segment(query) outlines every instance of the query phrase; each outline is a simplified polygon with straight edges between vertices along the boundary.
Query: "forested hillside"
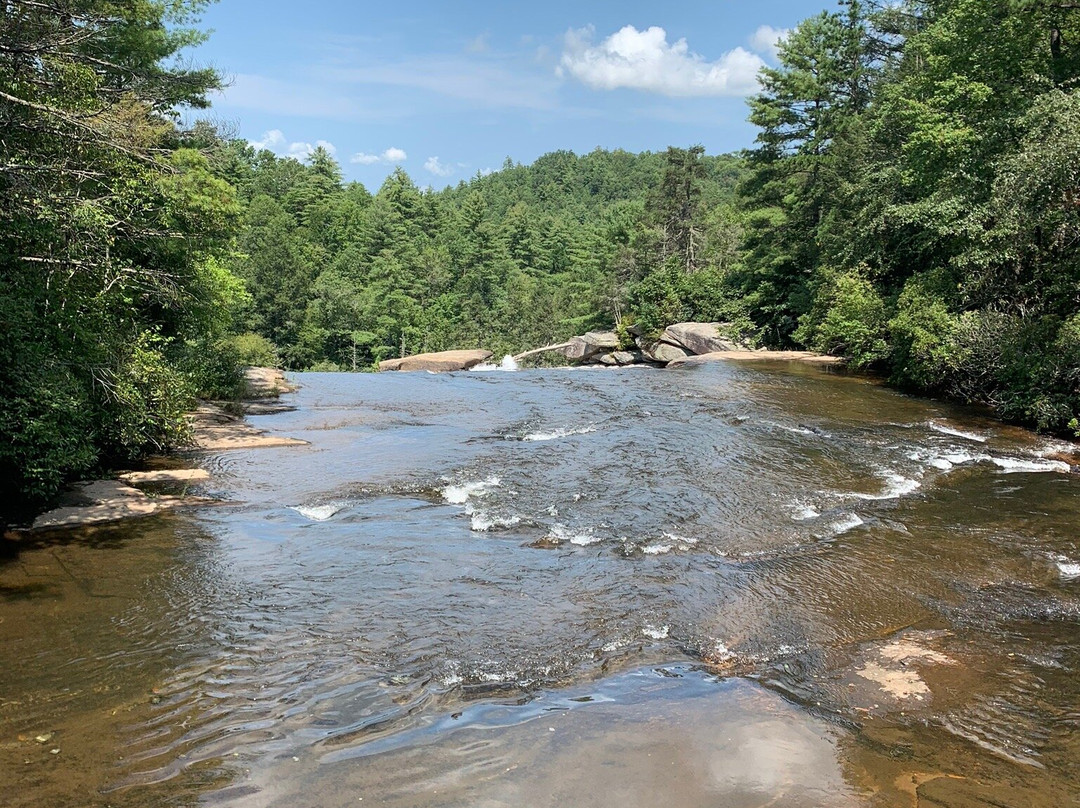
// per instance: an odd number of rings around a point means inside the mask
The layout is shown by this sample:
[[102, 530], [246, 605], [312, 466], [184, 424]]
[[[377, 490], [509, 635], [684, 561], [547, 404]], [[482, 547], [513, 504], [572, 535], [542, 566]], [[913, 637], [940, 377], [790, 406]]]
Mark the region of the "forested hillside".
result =
[[[216, 158], [221, 172], [238, 190], [244, 209], [232, 267], [247, 283], [253, 299], [248, 322], [252, 331], [267, 339], [290, 368], [366, 369], [381, 359], [425, 351], [477, 346], [509, 354], [623, 320], [629, 293], [641, 279], [670, 259], [682, 274], [718, 281], [738, 252], [739, 232], [732, 203], [743, 162], [735, 157], [704, 157], [701, 147], [638, 155], [598, 150], [580, 157], [566, 151], [545, 155], [528, 167], [507, 162], [502, 170], [439, 192], [420, 189], [398, 168], [373, 195], [357, 183], [342, 185], [339, 167], [324, 149], [317, 149], [305, 165], [235, 141], [224, 145]], [[688, 300], [669, 316], [695, 315], [697, 308]]]

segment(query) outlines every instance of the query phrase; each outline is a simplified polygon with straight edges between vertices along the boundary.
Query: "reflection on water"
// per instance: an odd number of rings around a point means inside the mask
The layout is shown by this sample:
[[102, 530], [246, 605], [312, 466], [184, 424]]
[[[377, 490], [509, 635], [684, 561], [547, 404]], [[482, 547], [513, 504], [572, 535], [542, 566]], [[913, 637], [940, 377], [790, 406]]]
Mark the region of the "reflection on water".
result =
[[320, 804], [451, 805], [847, 805], [978, 804], [994, 787], [1003, 805], [1070, 804], [1080, 789], [1075, 736], [1080, 716], [1080, 542], [1077, 531], [1080, 480], [1052, 455], [1053, 443], [946, 407], [901, 396], [859, 379], [789, 365], [714, 365], [681, 372], [557, 371], [452, 374], [304, 375], [297, 411], [258, 419], [259, 425], [310, 441], [311, 446], [227, 453], [202, 459], [214, 476], [208, 487], [234, 504], [79, 534], [58, 534], [15, 549], [0, 564], [0, 730], [0, 804], [150, 804], [299, 805], [317, 788]]

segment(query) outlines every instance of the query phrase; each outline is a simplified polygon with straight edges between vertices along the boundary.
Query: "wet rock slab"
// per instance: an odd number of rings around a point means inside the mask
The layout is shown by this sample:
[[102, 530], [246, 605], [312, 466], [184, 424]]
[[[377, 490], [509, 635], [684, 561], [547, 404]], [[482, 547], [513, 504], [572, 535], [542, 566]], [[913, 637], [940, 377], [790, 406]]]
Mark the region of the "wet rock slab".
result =
[[306, 445], [305, 441], [278, 435], [272, 435], [249, 424], [219, 407], [209, 404], [202, 404], [189, 417], [194, 436], [194, 444], [197, 448], [209, 451]]
[[152, 497], [137, 489], [117, 480], [99, 480], [77, 485], [65, 496], [61, 506], [38, 516], [31, 527], [35, 530], [90, 525], [132, 518], [150, 516], [189, 501], [179, 497], [164, 496]]
[[129, 485], [134, 486], [153, 484], [172, 484], [177, 483], [182, 484], [206, 481], [210, 479], [210, 473], [204, 469], [193, 468], [195, 469], [165, 469], [124, 473], [119, 475], [119, 480]]

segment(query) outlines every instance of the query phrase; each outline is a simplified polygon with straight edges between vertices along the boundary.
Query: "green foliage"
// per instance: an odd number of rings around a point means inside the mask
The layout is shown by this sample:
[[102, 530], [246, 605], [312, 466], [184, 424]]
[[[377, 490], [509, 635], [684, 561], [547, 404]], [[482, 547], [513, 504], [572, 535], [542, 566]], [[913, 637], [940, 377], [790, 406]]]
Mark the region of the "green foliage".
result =
[[269, 367], [276, 367], [279, 361], [276, 347], [271, 342], [261, 335], [251, 332], [248, 332], [231, 337], [228, 341], [228, 348], [239, 365], [244, 366]]
[[[416, 352], [482, 346], [499, 354], [516, 353], [622, 320], [628, 313], [628, 289], [669, 259], [683, 271], [702, 271], [703, 277], [677, 293], [687, 297], [679, 310], [716, 309], [707, 299], [720, 297], [721, 276], [738, 261], [740, 225], [731, 196], [742, 164], [733, 157], [707, 157], [699, 147], [660, 154], [595, 151], [580, 157], [566, 151], [543, 156], [532, 166], [508, 165], [501, 171], [440, 192], [419, 189], [402, 169], [395, 170], [372, 197], [356, 185], [341, 187], [339, 172], [329, 154], [314, 156], [307, 165], [229, 144], [214, 161], [240, 181], [239, 196], [248, 200], [232, 266], [245, 279], [252, 301], [243, 325], [273, 342], [287, 366], [364, 369], [383, 359]], [[654, 310], [660, 304], [640, 294], [633, 299]]]
[[751, 119], [759, 128], [758, 147], [750, 156], [750, 174], [742, 184], [744, 248], [731, 276], [764, 341], [778, 345], [794, 342], [844, 354], [855, 367], [883, 366], [901, 387], [992, 405], [1004, 417], [1063, 432], [1077, 415], [1077, 359], [1068, 325], [1080, 312], [1080, 40], [1080, 7], [1046, 0], [914, 0], [884, 4], [846, 0], [844, 13], [818, 15], [797, 26], [780, 47], [780, 66], [762, 71], [762, 92], [751, 100]]
[[816, 292], [814, 308], [800, 319], [800, 326], [793, 335], [794, 340], [818, 351], [844, 357], [852, 368], [864, 369], [877, 364], [888, 355], [887, 332], [888, 318], [885, 303], [868, 279], [855, 270], [832, 275]]
[[0, 478], [0, 519], [34, 508], [56, 493], [68, 477], [87, 473], [103, 462], [129, 458], [177, 444], [187, 434], [183, 413], [195, 389], [227, 386], [236, 369], [227, 361], [215, 362], [214, 346], [223, 340], [246, 299], [242, 286], [221, 261], [240, 211], [231, 186], [220, 178], [202, 150], [216, 140], [210, 128], [182, 131], [177, 124], [180, 108], [202, 108], [219, 81], [214, 71], [187, 67], [179, 51], [203, 38], [189, 26], [205, 3], [197, 1], [117, 3], [106, 0], [58, 0], [48, 3], [12, 1], [0, 18], [0, 230]]

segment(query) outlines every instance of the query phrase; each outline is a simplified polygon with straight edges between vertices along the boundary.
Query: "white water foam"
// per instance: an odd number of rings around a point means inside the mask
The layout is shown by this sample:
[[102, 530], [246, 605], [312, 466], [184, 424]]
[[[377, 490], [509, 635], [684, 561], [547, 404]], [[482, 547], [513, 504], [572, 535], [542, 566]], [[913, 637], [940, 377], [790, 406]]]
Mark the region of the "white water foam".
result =
[[931, 429], [939, 433], [980, 443], [986, 443], [987, 437], [978, 434], [957, 429], [932, 421], [926, 424]]
[[328, 505], [304, 506], [296, 506], [290, 508], [310, 520], [320, 522], [328, 520], [346, 507], [340, 504], [326, 504]]
[[588, 546], [601, 542], [602, 538], [595, 535], [593, 528], [576, 531], [562, 524], [556, 523], [549, 528], [546, 540], [556, 543], [568, 542], [577, 546]]
[[655, 627], [647, 623], [642, 629], [642, 633], [649, 638], [656, 640], [661, 640], [666, 639], [669, 635], [669, 626], [665, 625], [659, 627]]
[[1060, 472], [1069, 473], [1071, 469], [1070, 465], [1061, 461], [1040, 459], [1036, 460], [1027, 460], [1016, 458], [999, 458], [993, 457], [989, 459], [1005, 473], [1032, 472]]
[[819, 517], [820, 513], [811, 505], [802, 501], [796, 500], [791, 504], [792, 512], [792, 519], [796, 521], [807, 521]]
[[505, 355], [499, 364], [487, 363], [482, 363], [471, 368], [471, 372], [514, 372], [519, 370], [519, 365], [511, 355]]
[[450, 504], [463, 505], [472, 497], [482, 497], [489, 493], [492, 488], [497, 487], [501, 484], [501, 479], [495, 475], [482, 481], [474, 481], [446, 486], [442, 493], [445, 500]]
[[891, 472], [885, 472], [878, 475], [886, 481], [885, 489], [879, 494], [871, 494], [857, 493], [853, 495], [859, 499], [875, 501], [893, 499], [912, 493], [921, 487], [921, 483], [916, 480]]
[[502, 516], [490, 514], [486, 512], [474, 509], [470, 506], [466, 506], [466, 511], [471, 520], [471, 530], [475, 532], [487, 532], [492, 530], [512, 527], [520, 522], [521, 518], [517, 516]]
[[571, 436], [593, 433], [597, 431], [595, 425], [588, 425], [590, 426], [578, 428], [558, 428], [553, 431], [529, 433], [522, 437], [522, 440], [528, 442], [535, 442], [548, 441]]
[[857, 514], [846, 514], [839, 519], [833, 522], [828, 526], [833, 537], [842, 535], [855, 528], [865, 523]]
[[663, 555], [671, 552], [674, 550], [686, 551], [698, 543], [698, 539], [690, 537], [686, 537], [674, 534], [665, 531], [661, 533], [662, 539], [650, 542], [640, 547], [642, 553], [646, 555]]
[[1057, 567], [1060, 577], [1065, 580], [1074, 580], [1080, 577], [1080, 564], [1066, 556], [1058, 554], [1052, 554], [1051, 557]]

